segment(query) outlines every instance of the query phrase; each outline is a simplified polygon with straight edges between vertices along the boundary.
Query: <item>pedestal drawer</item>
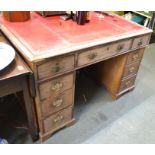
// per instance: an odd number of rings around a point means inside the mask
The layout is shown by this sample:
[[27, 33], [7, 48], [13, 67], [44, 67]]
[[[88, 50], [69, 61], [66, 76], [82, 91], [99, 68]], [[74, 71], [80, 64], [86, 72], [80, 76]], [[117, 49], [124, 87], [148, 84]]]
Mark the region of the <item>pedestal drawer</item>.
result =
[[123, 74], [123, 77], [126, 77], [137, 73], [139, 68], [140, 62], [139, 60], [138, 62], [136, 62], [132, 64], [126, 66]]
[[57, 95], [68, 89], [72, 88], [73, 84], [74, 73], [69, 73], [71, 74], [68, 74], [64, 76], [60, 76], [59, 78], [57, 77], [56, 79], [50, 80], [46, 82], [42, 82], [39, 86], [40, 99], [42, 100], [47, 98], [51, 96], [55, 97]]
[[132, 52], [128, 55], [127, 62], [127, 64], [133, 63], [133, 62], [141, 60], [143, 56], [144, 50], [145, 49], [138, 49], [140, 50], [136, 50]]
[[63, 109], [64, 108], [73, 104], [73, 91], [74, 90], [70, 89], [59, 95], [54, 98], [50, 98], [50, 97], [47, 99], [43, 101], [42, 100], [42, 104], [41, 102], [43, 116], [46, 117], [56, 112], [58, 112], [58, 111]]
[[134, 86], [134, 81], [135, 83], [136, 76], [132, 76], [134, 77], [131, 77], [121, 81], [121, 83], [119, 91], [120, 92], [124, 91], [129, 88], [133, 86]]
[[135, 38], [133, 42], [132, 49], [136, 49], [144, 46], [149, 44], [150, 35], [145, 35], [143, 36], [142, 36]]
[[58, 128], [64, 124], [68, 122], [72, 119], [72, 107], [69, 107], [65, 109], [56, 113], [57, 114], [52, 115], [48, 118], [44, 120], [43, 125], [44, 123], [44, 131], [47, 132], [51, 130], [57, 129]]
[[123, 51], [128, 51], [131, 47], [132, 41], [130, 38], [129, 40], [125, 40], [109, 44], [100, 46], [93, 48], [88, 49], [82, 52], [78, 55], [78, 66], [80, 66], [92, 63], [96, 61], [98, 61], [104, 59], [104, 58], [112, 56], [118, 53], [125, 52]]
[[37, 67], [38, 73], [38, 78], [41, 79], [47, 78], [62, 72], [74, 69], [74, 55], [71, 55], [69, 56], [58, 58], [51, 59], [51, 60], [37, 66], [39, 67]]

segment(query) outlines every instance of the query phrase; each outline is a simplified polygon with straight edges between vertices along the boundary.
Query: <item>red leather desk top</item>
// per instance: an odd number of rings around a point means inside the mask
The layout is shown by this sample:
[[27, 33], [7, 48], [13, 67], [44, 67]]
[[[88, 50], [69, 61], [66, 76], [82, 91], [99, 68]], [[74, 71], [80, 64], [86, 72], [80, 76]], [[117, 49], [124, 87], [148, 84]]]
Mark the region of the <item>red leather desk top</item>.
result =
[[85, 45], [92, 46], [91, 43], [100, 41], [104, 42], [104, 40], [109, 40], [109, 42], [111, 38], [117, 38], [117, 37], [130, 35], [132, 34], [136, 36], [137, 33], [148, 33], [149, 29], [139, 25], [126, 20], [123, 18], [116, 15], [115, 17], [109, 16], [104, 16], [104, 18], [99, 18], [99, 14], [95, 13], [96, 12], [91, 12], [91, 21], [84, 25], [78, 25], [71, 20], [65, 21], [61, 20], [59, 16], [45, 17], [47, 18], [41, 16], [35, 12], [31, 12], [31, 20], [25, 22], [17, 23], [8, 22], [1, 17], [0, 21], [2, 25], [2, 32], [4, 26], [8, 33], [4, 32], [9, 38], [10, 34], [17, 39], [16, 43], [17, 47], [19, 42], [29, 53], [33, 56], [29, 59], [33, 61], [33, 58], [38, 56], [38, 59], [42, 57], [43, 58], [51, 57], [50, 56], [49, 52], [51, 52], [51, 56], [61, 55], [61, 52], [59, 52], [64, 50], [69, 52], [75, 48], [72, 47], [80, 46], [77, 50], [83, 48], [88, 46], [82, 46], [80, 45]]

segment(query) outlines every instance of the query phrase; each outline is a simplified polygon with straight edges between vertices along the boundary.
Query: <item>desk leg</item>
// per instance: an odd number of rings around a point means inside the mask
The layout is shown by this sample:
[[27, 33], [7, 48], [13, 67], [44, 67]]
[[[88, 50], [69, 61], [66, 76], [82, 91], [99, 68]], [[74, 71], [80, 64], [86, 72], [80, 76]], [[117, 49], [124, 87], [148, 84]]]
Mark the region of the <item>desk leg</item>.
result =
[[[33, 140], [34, 141], [38, 139], [37, 131], [37, 127], [35, 115], [34, 107], [32, 99], [30, 96], [30, 92], [29, 91], [27, 82], [24, 82], [23, 85], [24, 88], [22, 89], [24, 89], [23, 94], [24, 101], [27, 115], [29, 129], [31, 136]], [[26, 81], [25, 79], [24, 81]]]

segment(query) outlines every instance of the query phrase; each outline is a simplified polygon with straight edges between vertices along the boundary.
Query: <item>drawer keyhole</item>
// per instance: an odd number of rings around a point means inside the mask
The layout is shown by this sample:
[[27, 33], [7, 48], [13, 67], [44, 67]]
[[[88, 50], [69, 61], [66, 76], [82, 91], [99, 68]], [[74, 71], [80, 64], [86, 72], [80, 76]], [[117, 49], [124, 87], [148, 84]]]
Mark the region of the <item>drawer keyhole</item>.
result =
[[92, 53], [88, 55], [88, 58], [91, 60], [95, 59], [97, 57], [97, 53]]
[[109, 49], [111, 48], [107, 47], [107, 51], [109, 51]]
[[60, 66], [56, 66], [55, 68], [55, 72], [59, 72], [61, 69], [61, 67]]
[[55, 73], [61, 72], [60, 71], [64, 68], [62, 67], [58, 64], [56, 62], [56, 66], [52, 68], [52, 72]]

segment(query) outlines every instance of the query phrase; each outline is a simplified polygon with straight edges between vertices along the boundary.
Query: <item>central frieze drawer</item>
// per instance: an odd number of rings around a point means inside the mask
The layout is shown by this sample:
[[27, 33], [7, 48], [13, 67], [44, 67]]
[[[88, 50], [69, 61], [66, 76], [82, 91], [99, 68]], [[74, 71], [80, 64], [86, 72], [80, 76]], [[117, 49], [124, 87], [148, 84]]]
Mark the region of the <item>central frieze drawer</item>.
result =
[[63, 76], [60, 77], [52, 80], [50, 80], [46, 82], [41, 83], [39, 86], [40, 99], [42, 100], [47, 98], [51, 96], [55, 97], [57, 95], [68, 89], [72, 88], [73, 83], [74, 73], [73, 73]]
[[82, 52], [78, 55], [78, 66], [80, 66], [92, 63], [96, 61], [104, 59], [104, 58], [112, 56], [118, 53], [124, 52], [129, 50], [131, 48], [132, 40], [133, 39], [128, 39], [130, 40], [125, 40], [117, 42], [110, 44], [100, 46], [92, 48], [90, 48]]
[[68, 90], [63, 93], [59, 95], [54, 98], [50, 97], [47, 99], [41, 102], [43, 116], [46, 117], [56, 112], [57, 112], [62, 109], [73, 104], [73, 91], [74, 90], [70, 89]]
[[45, 119], [43, 123], [44, 125], [44, 131], [47, 132], [51, 130], [53, 130], [57, 129], [57, 128], [62, 126], [64, 125], [72, 119], [72, 107], [68, 107], [70, 108], [67, 108], [58, 112], [57, 113], [52, 115], [46, 119]]
[[63, 73], [62, 72], [74, 69], [74, 55], [72, 55], [68, 56], [59, 58], [50, 59], [52, 60], [45, 62], [42, 64], [38, 65], [37, 69], [38, 71], [38, 79], [42, 79], [50, 77], [59, 73]]

